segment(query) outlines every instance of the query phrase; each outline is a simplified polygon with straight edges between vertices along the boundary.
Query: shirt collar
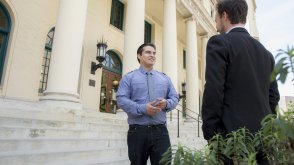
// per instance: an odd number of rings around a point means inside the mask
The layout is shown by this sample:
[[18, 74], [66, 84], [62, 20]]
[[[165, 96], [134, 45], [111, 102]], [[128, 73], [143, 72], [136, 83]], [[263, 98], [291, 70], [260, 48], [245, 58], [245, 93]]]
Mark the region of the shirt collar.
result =
[[237, 25], [229, 29], [226, 33], [226, 34], [230, 32], [232, 29], [239, 28], [243, 28], [245, 27], [241, 25]]
[[144, 74], [149, 73], [154, 74], [155, 71], [153, 69], [150, 71], [145, 70], [142, 66], [140, 66], [139, 71]]

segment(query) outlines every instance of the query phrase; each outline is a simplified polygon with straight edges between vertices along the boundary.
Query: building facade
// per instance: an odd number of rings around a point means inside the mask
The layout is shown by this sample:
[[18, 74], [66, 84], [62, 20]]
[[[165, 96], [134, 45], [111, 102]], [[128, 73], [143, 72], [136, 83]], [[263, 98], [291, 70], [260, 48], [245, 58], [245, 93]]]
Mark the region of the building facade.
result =
[[[17, 120], [29, 122], [33, 120], [41, 121], [45, 120], [75, 122], [89, 123], [88, 119], [84, 122], [83, 117], [95, 116], [98, 121], [100, 117], [115, 120], [120, 113], [116, 105], [115, 95], [119, 81], [123, 75], [139, 67], [136, 56], [136, 50], [143, 42], [153, 42], [157, 47], [157, 61], [154, 69], [161, 71], [170, 76], [175, 87], [181, 94], [182, 88], [182, 83], [186, 83], [186, 98], [187, 114], [195, 118], [199, 117], [201, 103], [204, 84], [205, 62], [205, 49], [209, 37], [216, 34], [216, 30], [214, 21], [216, 0], [29, 0], [0, 0], [0, 7], [0, 99], [0, 116], [5, 126], [3, 138], [9, 133], [9, 128], [14, 127], [11, 121]], [[254, 0], [247, 0], [249, 7], [249, 12], [246, 27], [253, 36], [258, 39], [255, 16], [256, 5]], [[97, 43], [103, 40], [107, 42], [107, 50], [103, 67], [93, 71], [92, 66], [97, 64]], [[14, 130], [14, 134], [24, 134], [20, 131]], [[38, 129], [37, 123], [33, 128]], [[8, 153], [2, 153], [5, 157]]]

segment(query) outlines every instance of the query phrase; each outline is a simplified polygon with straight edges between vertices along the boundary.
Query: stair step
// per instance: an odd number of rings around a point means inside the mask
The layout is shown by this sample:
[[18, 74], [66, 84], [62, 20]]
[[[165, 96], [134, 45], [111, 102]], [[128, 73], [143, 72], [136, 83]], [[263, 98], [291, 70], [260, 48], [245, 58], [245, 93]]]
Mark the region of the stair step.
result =
[[56, 165], [82, 165], [80, 164], [85, 165], [129, 165], [130, 163], [129, 159], [127, 158], [129, 157], [113, 157], [111, 158], [105, 158], [90, 160], [89, 161], [77, 162], [66, 163], [58, 164], [53, 164]]
[[127, 129], [128, 127], [126, 120], [124, 124], [120, 123], [104, 122], [97, 120], [98, 121], [94, 123], [76, 122], [56, 121], [44, 120], [28, 119], [10, 118], [4, 117], [0, 117], [0, 127], [11, 126], [20, 127], [18, 126], [36, 128], [34, 127], [41, 128], [51, 128], [70, 129], [74, 129], [72, 128], [79, 129], [83, 129], [100, 130], [104, 130], [116, 128], [119, 129]]
[[67, 139], [50, 139], [46, 138], [38, 139], [0, 139], [0, 156], [2, 153], [11, 152], [15, 152], [25, 150], [28, 152], [31, 151], [54, 150], [59, 151], [57, 150], [62, 150], [66, 149], [69, 150], [73, 149], [73, 150], [78, 148], [81, 149], [94, 148], [92, 147], [98, 148], [115, 147], [122, 146], [127, 147], [127, 143], [126, 136], [125, 138], [115, 139], [106, 138], [104, 139], [81, 139], [77, 138]]
[[73, 137], [86, 138], [103, 138], [107, 137], [114, 138], [126, 137], [127, 131], [128, 130], [114, 130], [116, 131], [110, 130], [105, 130], [101, 132], [85, 129], [75, 129], [71, 130], [69, 129], [65, 129], [47, 128], [47, 129], [19, 127], [0, 127], [0, 138], [38, 138], [42, 137], [51, 138], [69, 138]]
[[[108, 114], [102, 114], [94, 111], [90, 112], [84, 111], [79, 112], [75, 111], [71, 111], [59, 115], [59, 112], [36, 111], [11, 109], [7, 110], [1, 109], [0, 114], [0, 164], [6, 165], [41, 165], [125, 165], [130, 164], [128, 159], [127, 138], [127, 134], [128, 126], [125, 112], [122, 111], [120, 115]], [[180, 144], [194, 148], [201, 149], [207, 143], [203, 138], [200, 126], [199, 131], [200, 137], [198, 137], [198, 124], [202, 124], [194, 121], [185, 123], [180, 116], [180, 138], [177, 137], [177, 120], [174, 112], [171, 122], [168, 118], [167, 125], [172, 145], [176, 145]]]
[[83, 150], [79, 149], [67, 151], [68, 150], [60, 151], [51, 150], [39, 152], [35, 151], [31, 152], [24, 151], [20, 152], [6, 152], [5, 154], [1, 154], [0, 157], [0, 164], [6, 165], [11, 164], [16, 164], [20, 165], [30, 163], [30, 165], [38, 165], [43, 164], [41, 165], [54, 164], [63, 164], [66, 162], [81, 162], [96, 159], [111, 159], [114, 157], [122, 157], [127, 158], [127, 147], [119, 148], [111, 148], [107, 147], [109, 148], [105, 148], [95, 149], [96, 148], [89, 149], [85, 149]]

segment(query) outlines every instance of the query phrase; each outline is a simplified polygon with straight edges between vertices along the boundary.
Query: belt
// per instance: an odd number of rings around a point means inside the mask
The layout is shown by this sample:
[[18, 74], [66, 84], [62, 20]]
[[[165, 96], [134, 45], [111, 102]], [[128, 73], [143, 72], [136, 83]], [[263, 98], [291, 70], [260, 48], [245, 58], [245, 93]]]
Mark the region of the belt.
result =
[[151, 125], [143, 125], [133, 124], [128, 126], [130, 127], [128, 128], [157, 128], [164, 127], [167, 125], [165, 124]]

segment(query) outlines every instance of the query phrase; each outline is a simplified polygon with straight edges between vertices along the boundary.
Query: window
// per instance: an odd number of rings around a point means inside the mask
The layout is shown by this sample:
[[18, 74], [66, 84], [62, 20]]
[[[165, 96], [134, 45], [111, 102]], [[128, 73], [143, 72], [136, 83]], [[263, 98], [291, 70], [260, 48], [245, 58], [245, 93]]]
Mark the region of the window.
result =
[[144, 39], [144, 43], [150, 43], [151, 41], [151, 32], [152, 28], [151, 24], [146, 21], [145, 20], [145, 24]]
[[186, 52], [187, 51], [183, 50], [183, 69], [186, 69]]
[[110, 50], [106, 52], [105, 62], [104, 60], [103, 64], [103, 68], [104, 68], [113, 72], [121, 74], [122, 72], [122, 63], [118, 55], [114, 52]]
[[11, 26], [10, 17], [6, 9], [2, 4], [0, 1], [0, 81], [2, 78], [4, 65], [6, 53], [8, 43], [9, 39], [10, 28]]
[[123, 25], [124, 9], [124, 4], [118, 0], [112, 0], [111, 14], [110, 23], [114, 26], [121, 30], [123, 29]]
[[47, 85], [49, 70], [50, 61], [51, 57], [52, 47], [54, 36], [55, 28], [53, 27], [49, 32], [47, 35], [45, 46], [45, 49], [43, 58], [41, 74], [40, 78], [39, 89], [39, 93], [43, 93], [46, 90], [47, 86]]

